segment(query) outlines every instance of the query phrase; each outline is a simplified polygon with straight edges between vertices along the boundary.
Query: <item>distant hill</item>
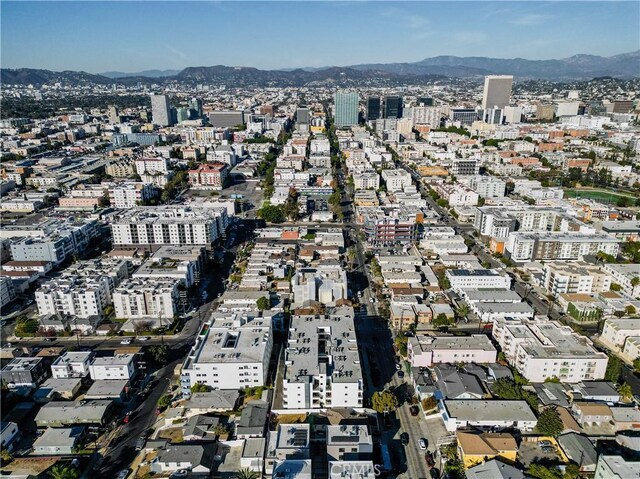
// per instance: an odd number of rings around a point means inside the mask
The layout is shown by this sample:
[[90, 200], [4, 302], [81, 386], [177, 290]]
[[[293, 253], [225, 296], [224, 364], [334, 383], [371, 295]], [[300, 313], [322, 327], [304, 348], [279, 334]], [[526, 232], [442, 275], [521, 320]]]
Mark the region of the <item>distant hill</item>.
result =
[[180, 73], [180, 70], [161, 70], [153, 69], [151, 70], [145, 70], [140, 72], [128, 73], [117, 71], [111, 71], [100, 73], [99, 75], [114, 79], [121, 78], [138, 77], [157, 78], [161, 78], [173, 76]]
[[556, 60], [499, 59], [483, 57], [438, 56], [411, 63], [365, 64], [342, 67], [334, 67], [279, 70], [262, 70], [250, 67], [210, 66], [188, 67], [181, 71], [171, 70], [150, 70], [137, 73], [107, 72], [101, 75], [70, 71], [57, 72], [25, 68], [0, 70], [0, 81], [4, 84], [37, 85], [60, 83], [76, 85], [91, 84], [112, 84], [159, 83], [173, 81], [195, 83], [224, 84], [238, 86], [346, 86], [368, 85], [394, 86], [409, 82], [420, 83], [445, 78], [478, 78], [490, 74], [511, 74], [520, 79], [538, 79], [555, 81], [583, 80], [600, 77], [625, 78], [640, 78], [640, 50], [633, 52], [607, 57], [588, 55], [575, 55], [568, 58]]
[[81, 85], [82, 84], [102, 84], [113, 83], [111, 80], [103, 76], [91, 74], [80, 71], [69, 71], [55, 72], [47, 70], [23, 68], [19, 69], [3, 69], [0, 69], [0, 81], [3, 85], [14, 84], [28, 85], [31, 84], [36, 85], [60, 83]]
[[485, 57], [472, 57], [438, 56], [410, 63], [372, 64], [351, 65], [350, 68], [367, 71], [373, 69], [412, 75], [439, 74], [448, 76], [463, 77], [492, 74], [510, 74], [522, 78], [543, 79], [555, 81], [566, 80], [578, 80], [606, 76], [625, 78], [633, 78], [640, 77], [640, 50], [609, 57], [590, 55], [575, 55], [569, 58], [554, 60], [498, 59]]

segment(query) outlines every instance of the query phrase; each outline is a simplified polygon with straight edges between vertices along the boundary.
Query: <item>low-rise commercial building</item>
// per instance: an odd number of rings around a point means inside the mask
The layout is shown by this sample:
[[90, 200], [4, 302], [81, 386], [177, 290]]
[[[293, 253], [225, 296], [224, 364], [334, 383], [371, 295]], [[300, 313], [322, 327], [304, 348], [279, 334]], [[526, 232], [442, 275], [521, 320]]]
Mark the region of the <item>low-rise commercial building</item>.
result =
[[497, 356], [497, 350], [486, 335], [473, 335], [468, 337], [458, 336], [435, 336], [417, 335], [410, 338], [407, 345], [409, 361], [413, 367], [431, 367], [435, 364], [444, 363], [495, 363]]
[[461, 400], [444, 400], [442, 414], [447, 431], [454, 432], [462, 428], [471, 427], [493, 429], [504, 429], [513, 427], [522, 431], [532, 431], [537, 423], [537, 418], [526, 401], [513, 400]]

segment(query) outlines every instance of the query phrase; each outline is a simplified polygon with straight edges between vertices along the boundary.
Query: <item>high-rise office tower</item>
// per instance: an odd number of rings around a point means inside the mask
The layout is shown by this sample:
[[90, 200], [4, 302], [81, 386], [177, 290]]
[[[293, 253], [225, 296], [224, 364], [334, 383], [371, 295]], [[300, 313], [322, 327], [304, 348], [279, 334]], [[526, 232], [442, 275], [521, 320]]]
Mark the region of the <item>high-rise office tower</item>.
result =
[[358, 125], [359, 103], [359, 95], [355, 92], [337, 91], [334, 98], [335, 110], [335, 126], [340, 127]]
[[374, 121], [380, 119], [381, 103], [380, 97], [372, 96], [367, 99], [366, 119], [369, 121]]
[[151, 95], [152, 116], [152, 120], [153, 124], [161, 126], [171, 126], [171, 109], [168, 97], [165, 95]]
[[508, 105], [509, 105], [513, 81], [513, 76], [509, 75], [492, 75], [490, 76], [485, 76], [482, 107], [483, 109], [498, 108], [503, 108]]
[[301, 107], [296, 109], [296, 119], [297, 123], [302, 124], [308, 124], [310, 120], [310, 118], [309, 109], [305, 107]]
[[403, 110], [403, 99], [401, 96], [397, 96], [386, 96], [384, 102], [384, 118], [402, 118]]
[[181, 107], [176, 110], [176, 117], [177, 123], [180, 123], [184, 121], [189, 120], [190, 114], [190, 109]]
[[112, 123], [120, 123], [120, 119], [118, 110], [116, 106], [110, 106], [108, 110], [109, 112], [109, 122]]
[[191, 116], [194, 118], [198, 118], [202, 117], [203, 109], [203, 103], [201, 99], [197, 98], [193, 98], [190, 100], [189, 107], [190, 111], [191, 109]]

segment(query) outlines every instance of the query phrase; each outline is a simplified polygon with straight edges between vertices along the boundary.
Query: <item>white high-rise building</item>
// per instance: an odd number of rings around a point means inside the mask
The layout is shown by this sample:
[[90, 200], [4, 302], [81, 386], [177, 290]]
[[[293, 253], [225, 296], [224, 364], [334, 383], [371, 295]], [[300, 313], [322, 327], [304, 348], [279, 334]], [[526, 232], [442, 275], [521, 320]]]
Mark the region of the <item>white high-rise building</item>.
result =
[[426, 106], [421, 106], [417, 107], [409, 108], [409, 116], [413, 121], [413, 127], [417, 124], [428, 124], [434, 128], [439, 128], [442, 115], [442, 111], [440, 107]]
[[491, 75], [485, 77], [482, 107], [484, 110], [491, 109], [496, 107], [501, 109], [508, 105], [509, 105], [513, 81], [513, 76], [509, 75]]
[[151, 95], [152, 117], [153, 124], [161, 126], [171, 126], [171, 112], [169, 100], [166, 95]]

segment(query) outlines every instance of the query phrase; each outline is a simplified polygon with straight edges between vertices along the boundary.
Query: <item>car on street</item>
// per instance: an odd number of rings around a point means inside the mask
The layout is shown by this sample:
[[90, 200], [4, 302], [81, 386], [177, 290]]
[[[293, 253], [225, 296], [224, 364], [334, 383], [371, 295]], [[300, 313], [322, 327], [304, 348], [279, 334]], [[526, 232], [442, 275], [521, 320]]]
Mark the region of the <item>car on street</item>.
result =
[[440, 471], [436, 468], [434, 467], [430, 469], [430, 474], [432, 479], [439, 479], [440, 475]]
[[404, 372], [400, 370], [396, 372], [398, 373], [397, 374], [399, 378], [403, 378], [405, 374], [404, 373]]
[[131, 418], [132, 412], [130, 411], [126, 413], [123, 419], [123, 423], [125, 424], [129, 423], [129, 422]]
[[409, 443], [409, 434], [405, 432], [400, 435], [401, 444], [406, 447]]
[[426, 439], [420, 438], [418, 441], [418, 445], [421, 450], [426, 450], [427, 448], [427, 444], [425, 440]]
[[130, 338], [126, 338], [122, 340], [121, 339], [120, 344], [124, 345], [128, 345], [132, 344], [132, 341], [134, 341]]
[[415, 405], [412, 405], [410, 408], [410, 414], [415, 417], [416, 416], [418, 416], [419, 412], [419, 407]]
[[45, 342], [49, 342], [52, 343], [57, 341], [57, 338], [51, 337], [49, 337], [44, 339]]
[[146, 440], [145, 436], [142, 436], [137, 439], [135, 447], [135, 450], [138, 451], [142, 450], [145, 446], [146, 442]]
[[435, 466], [435, 462], [433, 456], [431, 452], [426, 452], [425, 455], [425, 460], [429, 468], [431, 468]]
[[188, 471], [185, 469], [181, 469], [174, 472], [170, 475], [170, 479], [173, 479], [186, 478], [188, 474]]
[[138, 338], [138, 341], [147, 341], [151, 339], [149, 336], [145, 336]]
[[395, 365], [396, 370], [399, 371], [401, 370], [401, 365], [397, 363]]
[[116, 479], [126, 479], [129, 474], [130, 470], [131, 469], [124, 469], [126, 470], [122, 470], [117, 474]]
[[369, 303], [373, 303], [376, 301], [372, 298], [371, 297], [369, 301], [371, 302]]

